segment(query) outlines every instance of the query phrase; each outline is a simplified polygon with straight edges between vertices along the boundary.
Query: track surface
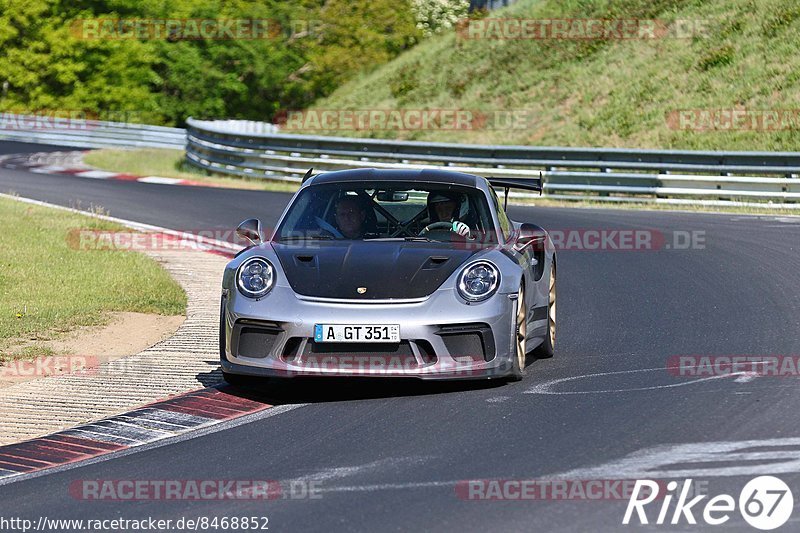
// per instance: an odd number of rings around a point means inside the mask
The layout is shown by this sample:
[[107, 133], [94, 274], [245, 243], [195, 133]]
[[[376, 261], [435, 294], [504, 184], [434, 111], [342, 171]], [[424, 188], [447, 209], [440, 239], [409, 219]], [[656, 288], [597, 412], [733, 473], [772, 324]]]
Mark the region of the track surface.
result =
[[[725, 378], [699, 381], [671, 376], [664, 368], [673, 355], [799, 354], [800, 219], [653, 212], [527, 208], [512, 207], [511, 217], [553, 229], [625, 229], [705, 232], [705, 249], [627, 252], [564, 250], [559, 255], [559, 331], [556, 357], [529, 363], [527, 379], [515, 384], [423, 384], [415, 382], [313, 382], [267, 391], [272, 404], [305, 404], [282, 414], [183, 442], [0, 487], [0, 516], [71, 518], [115, 518], [268, 515], [272, 531], [390, 530], [499, 531], [619, 531], [627, 501], [465, 501], [456, 497], [455, 483], [470, 479], [547, 479], [564, 475], [574, 479], [607, 479], [626, 474], [625, 468], [608, 464], [654, 446], [697, 444], [696, 451], [720, 449], [714, 442], [764, 441], [748, 445], [750, 450], [800, 452], [800, 398], [797, 377]], [[101, 205], [113, 216], [179, 229], [232, 229], [242, 219], [258, 215], [268, 227], [275, 222], [289, 196], [285, 194], [94, 180], [0, 169], [0, 192], [14, 191], [22, 196], [69, 206]], [[177, 501], [97, 502], [74, 500], [67, 490], [75, 479], [318, 479], [323, 498], [310, 500], [194, 502]], [[666, 477], [667, 468], [706, 482], [712, 494], [731, 493], [736, 499], [745, 482], [759, 473], [776, 473], [800, 496], [800, 467], [761, 454], [727, 460], [724, 453], [705, 464], [636, 463], [657, 479]], [[726, 529], [753, 531], [735, 512]], [[800, 530], [800, 508], [784, 530]], [[22, 152], [18, 147], [0, 143], [0, 153]], [[684, 524], [681, 530], [702, 529]]]

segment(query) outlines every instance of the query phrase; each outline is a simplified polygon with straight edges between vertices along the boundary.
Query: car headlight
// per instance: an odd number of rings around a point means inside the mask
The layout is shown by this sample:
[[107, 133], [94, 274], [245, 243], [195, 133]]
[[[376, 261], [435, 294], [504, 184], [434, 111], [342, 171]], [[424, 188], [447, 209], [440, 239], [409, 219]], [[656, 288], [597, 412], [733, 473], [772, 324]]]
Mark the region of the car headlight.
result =
[[251, 298], [260, 298], [266, 295], [274, 285], [275, 279], [275, 271], [270, 262], [263, 258], [259, 257], [252, 257], [243, 262], [240, 266], [237, 273], [237, 285], [240, 292], [244, 295]]
[[500, 273], [496, 266], [487, 261], [478, 261], [469, 265], [463, 269], [459, 276], [457, 285], [458, 291], [462, 298], [470, 302], [476, 302], [485, 300], [492, 296], [499, 286], [500, 278]]

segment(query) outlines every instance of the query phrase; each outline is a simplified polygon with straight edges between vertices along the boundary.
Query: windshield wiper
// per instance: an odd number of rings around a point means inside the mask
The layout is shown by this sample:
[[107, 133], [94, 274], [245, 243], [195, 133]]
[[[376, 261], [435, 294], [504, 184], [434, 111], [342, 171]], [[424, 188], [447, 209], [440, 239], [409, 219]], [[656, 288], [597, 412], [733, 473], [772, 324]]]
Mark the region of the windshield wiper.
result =
[[405, 241], [410, 242], [443, 242], [420, 236], [407, 236], [405, 237], [383, 237], [363, 239], [366, 241], [393, 242]]
[[315, 236], [293, 236], [283, 237], [279, 239], [279, 242], [297, 241], [314, 240], [334, 240], [334, 237], [330, 235], [319, 235]]

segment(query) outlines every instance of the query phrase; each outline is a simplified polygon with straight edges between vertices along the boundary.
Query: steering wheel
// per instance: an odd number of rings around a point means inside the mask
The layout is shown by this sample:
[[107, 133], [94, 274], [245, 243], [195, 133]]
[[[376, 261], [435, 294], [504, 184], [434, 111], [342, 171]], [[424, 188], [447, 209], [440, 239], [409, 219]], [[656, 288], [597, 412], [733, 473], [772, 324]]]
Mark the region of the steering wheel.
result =
[[439, 221], [441, 222], [436, 222], [428, 225], [420, 231], [419, 235], [424, 236], [432, 231], [439, 230], [448, 230], [448, 231], [452, 230], [452, 222], [445, 222]]

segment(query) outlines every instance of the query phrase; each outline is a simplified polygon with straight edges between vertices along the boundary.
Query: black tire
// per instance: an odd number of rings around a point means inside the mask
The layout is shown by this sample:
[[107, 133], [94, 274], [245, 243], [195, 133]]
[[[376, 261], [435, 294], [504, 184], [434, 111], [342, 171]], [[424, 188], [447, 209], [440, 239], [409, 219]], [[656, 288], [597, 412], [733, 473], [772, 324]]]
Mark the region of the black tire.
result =
[[226, 360], [226, 339], [225, 334], [226, 334], [224, 318], [225, 314], [225, 299], [222, 297], [220, 307], [220, 314], [219, 335], [219, 339], [220, 361]]
[[552, 262], [550, 272], [548, 297], [547, 316], [547, 323], [548, 329], [544, 340], [533, 352], [537, 359], [551, 358], [554, 354], [554, 349], [556, 338], [556, 298], [557, 294], [556, 287], [556, 272], [555, 261]]

